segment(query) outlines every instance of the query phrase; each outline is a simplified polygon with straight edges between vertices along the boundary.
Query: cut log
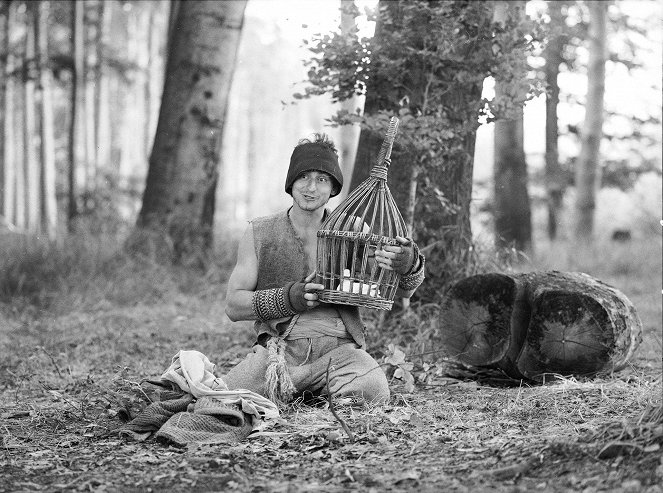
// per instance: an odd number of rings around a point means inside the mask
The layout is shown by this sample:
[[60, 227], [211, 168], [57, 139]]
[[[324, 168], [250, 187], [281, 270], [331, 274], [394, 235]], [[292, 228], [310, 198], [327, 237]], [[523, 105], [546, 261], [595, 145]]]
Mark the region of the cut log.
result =
[[441, 306], [439, 327], [444, 351], [449, 358], [466, 366], [484, 366], [496, 364], [504, 360], [503, 365], [508, 374], [516, 373], [515, 362], [526, 334], [527, 324], [529, 320], [529, 306], [526, 299], [525, 284], [520, 276], [492, 273], [468, 277], [458, 282], [450, 289]]
[[518, 370], [528, 379], [543, 380], [546, 374], [571, 375], [578, 376], [617, 371], [625, 367], [642, 339], [642, 325], [634, 306], [626, 296], [618, 290], [586, 274], [551, 271], [527, 273], [528, 299], [532, 313], [526, 339], [517, 361]]
[[625, 295], [618, 290], [586, 274], [550, 271], [521, 274], [484, 274], [469, 277], [455, 284], [447, 294], [441, 305], [439, 326], [444, 352], [453, 361], [469, 367], [500, 369], [513, 378], [541, 381], [548, 375], [580, 376], [620, 370], [628, 363], [642, 339], [642, 326], [634, 307]]

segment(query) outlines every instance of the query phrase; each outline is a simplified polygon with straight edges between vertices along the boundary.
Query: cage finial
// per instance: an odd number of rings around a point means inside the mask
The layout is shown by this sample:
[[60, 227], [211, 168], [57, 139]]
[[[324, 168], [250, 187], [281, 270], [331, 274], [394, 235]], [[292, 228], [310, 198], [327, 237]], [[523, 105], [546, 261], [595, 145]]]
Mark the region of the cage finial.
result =
[[391, 117], [389, 125], [386, 134], [380, 149], [377, 160], [370, 172], [370, 176], [387, 181], [387, 175], [388, 161], [390, 158], [396, 133], [398, 128], [399, 120], [397, 117]]

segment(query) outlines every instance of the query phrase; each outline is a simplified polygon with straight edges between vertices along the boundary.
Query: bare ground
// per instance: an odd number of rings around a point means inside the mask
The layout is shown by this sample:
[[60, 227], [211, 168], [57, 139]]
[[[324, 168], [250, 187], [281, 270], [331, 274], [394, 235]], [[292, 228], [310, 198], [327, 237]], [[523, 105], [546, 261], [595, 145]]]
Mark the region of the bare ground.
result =
[[566, 379], [545, 385], [505, 387], [433, 374], [412, 393], [405, 393], [399, 380], [393, 379], [390, 405], [366, 410], [339, 406], [339, 413], [355, 434], [352, 442], [326, 407], [292, 406], [282, 413], [283, 420], [236, 447], [212, 446], [177, 448], [151, 440], [143, 443], [127, 442], [115, 435], [124, 408], [135, 412], [145, 404], [137, 387], [140, 378], [158, 376], [178, 349], [200, 349], [223, 369], [238, 361], [250, 343], [250, 328], [243, 324], [229, 325], [223, 315], [222, 289], [201, 295], [181, 293], [168, 301], [122, 306], [101, 302], [96, 305], [45, 312], [8, 305], [0, 307], [0, 430], [3, 439], [0, 454], [0, 491], [436, 491], [663, 491], [663, 424], [661, 398], [660, 326], [655, 322], [645, 323], [645, 344], [632, 368], [608, 378], [581, 381]]

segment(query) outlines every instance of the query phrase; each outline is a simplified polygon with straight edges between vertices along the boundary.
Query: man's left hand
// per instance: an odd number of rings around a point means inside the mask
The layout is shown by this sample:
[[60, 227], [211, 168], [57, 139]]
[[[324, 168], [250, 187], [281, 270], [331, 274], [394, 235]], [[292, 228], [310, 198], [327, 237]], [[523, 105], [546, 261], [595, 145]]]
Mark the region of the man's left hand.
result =
[[412, 240], [398, 236], [395, 237], [399, 245], [397, 246], [386, 245], [380, 250], [375, 250], [375, 260], [381, 268], [394, 271], [401, 275], [411, 272], [417, 259], [415, 257], [415, 251]]

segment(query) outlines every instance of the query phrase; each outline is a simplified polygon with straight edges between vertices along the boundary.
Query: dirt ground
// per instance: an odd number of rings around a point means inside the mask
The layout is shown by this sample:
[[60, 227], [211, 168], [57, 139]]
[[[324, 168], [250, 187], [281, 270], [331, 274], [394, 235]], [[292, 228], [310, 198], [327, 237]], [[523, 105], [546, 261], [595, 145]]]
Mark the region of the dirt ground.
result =
[[[338, 406], [339, 414], [355, 435], [352, 441], [326, 406], [313, 407], [296, 404], [282, 411], [282, 419], [237, 446], [206, 446], [178, 448], [150, 439], [141, 443], [124, 441], [117, 436], [122, 408], [137, 412], [145, 403], [136, 385], [142, 378], [159, 376], [178, 349], [199, 349], [219, 365], [219, 372], [237, 362], [251, 342], [251, 330], [247, 325], [224, 322], [222, 303], [209, 298], [216, 294], [199, 297], [183, 294], [171, 301], [120, 307], [108, 303], [57, 314], [4, 306], [0, 312], [0, 353], [0, 429], [3, 437], [0, 452], [0, 491], [248, 491], [252, 492], [347, 491], [630, 491], [663, 492], [663, 418], [661, 414], [661, 388], [660, 347], [644, 351], [631, 368], [608, 378], [588, 380], [563, 379], [543, 386], [505, 386], [450, 377], [441, 370], [408, 394], [398, 379], [392, 379], [392, 399], [388, 406], [366, 409]], [[648, 331], [661, 330], [650, 324]]]

